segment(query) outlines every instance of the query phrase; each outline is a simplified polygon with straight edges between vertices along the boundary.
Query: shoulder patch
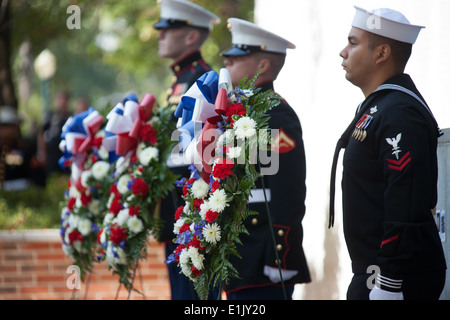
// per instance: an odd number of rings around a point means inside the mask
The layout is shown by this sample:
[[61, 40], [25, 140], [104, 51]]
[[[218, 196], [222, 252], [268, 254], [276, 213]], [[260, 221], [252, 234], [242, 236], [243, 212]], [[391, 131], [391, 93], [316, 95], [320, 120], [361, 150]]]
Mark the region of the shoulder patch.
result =
[[288, 135], [286, 133], [283, 129], [284, 128], [280, 128], [278, 133], [276, 137], [273, 139], [272, 146], [272, 150], [279, 153], [287, 153], [294, 149], [296, 146], [296, 141]]
[[402, 171], [411, 161], [411, 155], [410, 151], [406, 152], [400, 159], [400, 155], [402, 152], [399, 145], [400, 142], [402, 137], [402, 133], [400, 133], [395, 137], [391, 138], [387, 138], [385, 139], [387, 143], [391, 146], [392, 146], [392, 155], [395, 156], [395, 159], [386, 159], [386, 160], [388, 164], [388, 168], [397, 171]]

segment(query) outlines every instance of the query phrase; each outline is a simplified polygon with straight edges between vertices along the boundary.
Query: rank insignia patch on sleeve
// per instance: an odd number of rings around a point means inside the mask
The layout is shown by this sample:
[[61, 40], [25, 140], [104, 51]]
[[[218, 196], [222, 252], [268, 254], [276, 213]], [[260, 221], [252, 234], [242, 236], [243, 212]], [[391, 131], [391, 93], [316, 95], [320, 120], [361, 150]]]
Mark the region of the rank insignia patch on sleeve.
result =
[[409, 150], [402, 158], [398, 160], [386, 159], [386, 160], [388, 163], [388, 168], [394, 170], [398, 171], [402, 171], [411, 161], [411, 158]]
[[272, 150], [279, 153], [285, 153], [289, 152], [295, 148], [296, 147], [296, 143], [294, 139], [287, 135], [284, 130], [280, 128], [279, 132], [275, 138], [273, 139], [272, 146]]
[[390, 159], [385, 159], [388, 163], [388, 168], [394, 170], [398, 171], [402, 171], [411, 161], [411, 156], [409, 150], [401, 159], [399, 155], [402, 151], [400, 148], [399, 144], [401, 140], [402, 136], [402, 133], [399, 133], [396, 137], [392, 138], [386, 138], [386, 142], [390, 145], [392, 146], [392, 155], [395, 155], [396, 160]]

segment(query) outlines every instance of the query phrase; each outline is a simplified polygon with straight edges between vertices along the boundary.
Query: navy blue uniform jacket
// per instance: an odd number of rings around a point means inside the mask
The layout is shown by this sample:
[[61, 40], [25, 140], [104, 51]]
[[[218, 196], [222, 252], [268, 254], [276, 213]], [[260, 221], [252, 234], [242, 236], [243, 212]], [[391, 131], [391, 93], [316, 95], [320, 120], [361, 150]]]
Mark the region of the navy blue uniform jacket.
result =
[[[275, 148], [279, 154], [279, 171], [274, 175], [266, 175], [264, 181], [265, 188], [270, 190], [269, 210], [271, 215], [272, 225], [269, 225], [265, 202], [249, 203], [249, 209], [257, 211], [258, 215], [249, 217], [244, 223], [250, 235], [241, 235], [243, 245], [236, 248], [243, 259], [233, 257], [232, 262], [239, 273], [241, 279], [232, 278], [226, 288], [227, 292], [231, 292], [246, 288], [273, 285], [280, 285], [280, 283], [273, 283], [263, 272], [265, 266], [278, 268], [271, 232], [275, 234], [279, 263], [282, 269], [297, 271], [296, 275], [284, 283], [288, 285], [310, 282], [310, 276], [302, 245], [303, 236], [302, 221], [305, 213], [306, 181], [306, 165], [301, 124], [295, 112], [286, 101], [282, 100], [280, 104], [270, 111], [269, 129], [280, 129]], [[273, 83], [262, 86], [262, 90], [273, 90]]]
[[[447, 269], [441, 243], [432, 213], [437, 201], [437, 153], [438, 127], [430, 111], [413, 97], [397, 90], [382, 90], [371, 94], [362, 105], [357, 117], [361, 116], [354, 128], [364, 126], [370, 121], [365, 130], [367, 135], [363, 140], [361, 134], [349, 137], [343, 161], [344, 168], [342, 181], [344, 233], [352, 263], [353, 272], [357, 274], [366, 273], [369, 265], [379, 266], [382, 275], [394, 279], [402, 279], [404, 275], [424, 272], [441, 271]], [[399, 85], [411, 91], [423, 100], [410, 77], [405, 74], [400, 74], [388, 80], [385, 84]]]

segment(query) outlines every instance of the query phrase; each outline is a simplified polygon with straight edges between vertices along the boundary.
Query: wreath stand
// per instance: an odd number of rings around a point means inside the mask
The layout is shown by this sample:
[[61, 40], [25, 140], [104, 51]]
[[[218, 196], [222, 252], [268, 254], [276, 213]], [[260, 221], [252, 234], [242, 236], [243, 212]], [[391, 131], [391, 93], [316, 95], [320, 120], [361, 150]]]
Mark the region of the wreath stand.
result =
[[[265, 201], [266, 211], [268, 219], [268, 223], [272, 240], [273, 246], [274, 251], [278, 267], [283, 294], [284, 300], [288, 300], [284, 281], [282, 275], [281, 265], [280, 263], [275, 236], [272, 225], [273, 225], [267, 198], [265, 185], [264, 182], [264, 178], [262, 175], [260, 179], [261, 181], [262, 187]], [[259, 171], [261, 171], [261, 169], [259, 164], [258, 162]]]

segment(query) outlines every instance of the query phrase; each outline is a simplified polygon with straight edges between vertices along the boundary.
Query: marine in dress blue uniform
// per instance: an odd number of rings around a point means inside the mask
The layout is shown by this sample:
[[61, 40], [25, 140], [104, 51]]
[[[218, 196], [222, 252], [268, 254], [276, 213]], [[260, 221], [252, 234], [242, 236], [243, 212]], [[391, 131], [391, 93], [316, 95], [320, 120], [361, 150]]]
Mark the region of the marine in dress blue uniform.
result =
[[[160, 21], [154, 25], [155, 29], [162, 30], [180, 28], [195, 28], [208, 33], [212, 26], [220, 21], [217, 16], [205, 9], [193, 3], [183, 0], [162, 0], [161, 7]], [[202, 57], [200, 48], [197, 50], [189, 51], [184, 54], [182, 58], [174, 62], [170, 67], [173, 73], [172, 84], [167, 93], [167, 97], [164, 107], [175, 108], [178, 104], [181, 98], [200, 76], [212, 69]], [[177, 208], [184, 204], [181, 191], [176, 187], [174, 191], [161, 201], [161, 205], [160, 216], [164, 223], [159, 240], [166, 244], [166, 256], [170, 255], [176, 247], [173, 243], [173, 226], [175, 221], [174, 216]], [[190, 280], [181, 273], [179, 267], [174, 264], [169, 264], [168, 267], [172, 299], [175, 300], [192, 300], [199, 299]], [[188, 168], [189, 164], [180, 163], [177, 159], [169, 159], [168, 164], [173, 173], [182, 177], [189, 176], [190, 172]], [[175, 123], [177, 119], [173, 117]]]
[[[300, 120], [287, 101], [282, 100], [280, 104], [270, 111], [269, 129], [278, 129], [278, 135], [273, 138], [272, 152], [279, 153], [279, 168], [276, 174], [264, 176], [264, 183], [259, 182], [258, 189], [253, 190], [248, 205], [250, 209], [260, 213], [256, 216], [248, 218], [244, 223], [250, 235], [241, 235], [242, 245], [237, 248], [242, 259], [233, 258], [232, 262], [242, 279], [232, 278], [226, 288], [228, 299], [278, 299], [291, 298], [295, 284], [310, 282], [310, 276], [302, 245], [303, 235], [302, 222], [305, 212], [306, 187], [305, 182], [306, 172], [305, 155]], [[281, 57], [283, 63], [287, 48], [296, 48], [292, 43], [247, 21], [233, 18], [228, 20], [232, 35], [232, 48], [221, 54], [225, 57], [225, 65], [230, 71], [233, 80], [235, 70], [229, 66], [231, 60], [260, 53]], [[273, 76], [258, 85], [264, 91], [273, 89]], [[269, 222], [265, 199], [267, 198], [271, 218]], [[274, 234], [276, 244], [274, 249], [271, 233]], [[280, 278], [280, 267], [282, 272], [282, 278]], [[253, 74], [259, 70], [252, 70]]]
[[[399, 72], [393, 75], [386, 74], [386, 79], [373, 90], [365, 91], [368, 87], [360, 86], [367, 97], [358, 108], [354, 119], [338, 143], [334, 160], [334, 172], [340, 148], [345, 148], [342, 186], [343, 192], [343, 213], [344, 233], [351, 260], [354, 276], [347, 292], [347, 299], [399, 300], [404, 299], [439, 299], [445, 281], [446, 263], [432, 211], [437, 201], [437, 139], [442, 134], [430, 109], [409, 75]], [[411, 48], [422, 27], [412, 25], [400, 12], [389, 9], [380, 9], [370, 12], [357, 7], [352, 30], [350, 34], [348, 47], [341, 52], [344, 67], [350, 63], [349, 50], [357, 50], [360, 39], [352, 38], [354, 34], [364, 36], [364, 32], [370, 33], [399, 42]], [[374, 288], [367, 286], [368, 277], [373, 275], [371, 270], [379, 270]], [[379, 28], [371, 28], [370, 21], [376, 21]], [[356, 83], [362, 83], [351, 75], [347, 77]], [[334, 223], [332, 211], [330, 226]], [[334, 176], [330, 188], [334, 188]], [[373, 265], [377, 269], [368, 269]]]

